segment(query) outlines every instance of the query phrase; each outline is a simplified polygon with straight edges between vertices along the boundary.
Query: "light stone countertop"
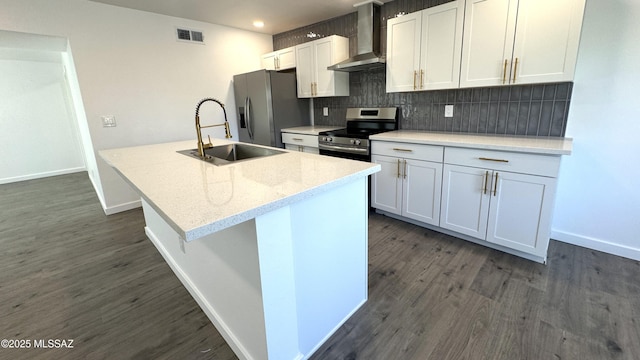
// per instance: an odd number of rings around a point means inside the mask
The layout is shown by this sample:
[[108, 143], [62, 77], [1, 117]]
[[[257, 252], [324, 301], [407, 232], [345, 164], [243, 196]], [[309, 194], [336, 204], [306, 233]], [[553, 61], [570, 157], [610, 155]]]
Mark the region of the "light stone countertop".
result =
[[344, 128], [346, 126], [299, 126], [301, 127], [296, 127], [281, 129], [281, 132], [293, 133], [309, 135], [317, 135], [321, 132], [335, 130]]
[[572, 138], [544, 137], [533, 137], [498, 135], [460, 134], [404, 130], [397, 130], [378, 134], [370, 136], [370, 140], [378, 140], [422, 144], [470, 148], [531, 153], [553, 155], [570, 155], [572, 151]]
[[[367, 176], [380, 170], [381, 165], [280, 149], [286, 153], [218, 166], [175, 152], [179, 150], [194, 149], [195, 141], [188, 141], [115, 149], [99, 151], [100, 156], [122, 176], [186, 241], [191, 241], [258, 216]], [[213, 139], [214, 146], [227, 144], [232, 141]]]

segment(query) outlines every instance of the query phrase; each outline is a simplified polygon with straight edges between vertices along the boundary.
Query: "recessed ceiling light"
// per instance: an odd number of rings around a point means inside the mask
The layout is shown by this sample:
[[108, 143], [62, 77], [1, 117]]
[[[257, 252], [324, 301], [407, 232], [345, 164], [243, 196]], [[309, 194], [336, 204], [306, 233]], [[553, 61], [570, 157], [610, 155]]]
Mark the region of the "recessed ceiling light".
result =
[[257, 20], [253, 22], [253, 25], [258, 28], [260, 28], [264, 27], [264, 22], [259, 20]]

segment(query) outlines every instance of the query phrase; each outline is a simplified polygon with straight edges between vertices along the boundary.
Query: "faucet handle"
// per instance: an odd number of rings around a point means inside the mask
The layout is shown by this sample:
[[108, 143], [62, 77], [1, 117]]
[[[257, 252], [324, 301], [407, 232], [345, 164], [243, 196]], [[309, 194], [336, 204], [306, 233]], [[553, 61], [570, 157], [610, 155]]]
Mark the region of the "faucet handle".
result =
[[208, 144], [204, 144], [204, 146], [205, 148], [209, 148], [213, 147], [212, 141], [211, 140], [210, 135], [206, 135], [208, 136]]

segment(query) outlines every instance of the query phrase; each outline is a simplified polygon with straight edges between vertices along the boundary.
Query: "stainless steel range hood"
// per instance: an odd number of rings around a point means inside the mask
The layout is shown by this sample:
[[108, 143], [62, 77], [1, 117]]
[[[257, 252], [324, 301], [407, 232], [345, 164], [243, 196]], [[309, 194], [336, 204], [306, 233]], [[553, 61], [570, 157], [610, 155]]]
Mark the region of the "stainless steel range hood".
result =
[[384, 57], [380, 56], [380, 7], [383, 3], [376, 0], [370, 0], [354, 5], [357, 9], [358, 13], [358, 18], [357, 55], [339, 63], [328, 67], [328, 70], [342, 71], [349, 72], [366, 70], [384, 67], [386, 61]]

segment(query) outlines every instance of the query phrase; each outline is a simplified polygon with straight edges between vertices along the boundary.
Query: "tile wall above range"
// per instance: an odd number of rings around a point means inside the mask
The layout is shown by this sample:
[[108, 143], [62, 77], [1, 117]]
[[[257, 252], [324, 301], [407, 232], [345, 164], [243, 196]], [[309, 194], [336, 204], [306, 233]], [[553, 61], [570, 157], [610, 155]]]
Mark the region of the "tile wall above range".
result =
[[[573, 86], [571, 82], [525, 85], [396, 93], [386, 93], [385, 86], [386, 72], [382, 69], [350, 73], [350, 97], [314, 98], [314, 117], [316, 125], [344, 125], [346, 107], [380, 107], [395, 106], [400, 109], [399, 129], [420, 130], [460, 133], [473, 133], [564, 137]], [[350, 56], [357, 54], [357, 12], [279, 34], [273, 35], [274, 51], [334, 34], [350, 38]], [[409, 13], [445, 3], [451, 0], [394, 0], [381, 6], [381, 53], [386, 54], [386, 20], [403, 13]], [[454, 105], [453, 118], [444, 118], [444, 105]], [[325, 106], [329, 111], [329, 116], [322, 116]]]

